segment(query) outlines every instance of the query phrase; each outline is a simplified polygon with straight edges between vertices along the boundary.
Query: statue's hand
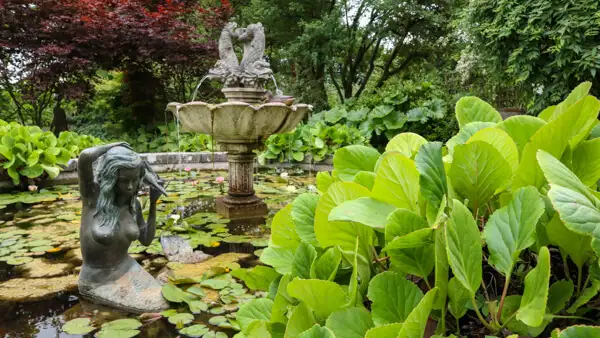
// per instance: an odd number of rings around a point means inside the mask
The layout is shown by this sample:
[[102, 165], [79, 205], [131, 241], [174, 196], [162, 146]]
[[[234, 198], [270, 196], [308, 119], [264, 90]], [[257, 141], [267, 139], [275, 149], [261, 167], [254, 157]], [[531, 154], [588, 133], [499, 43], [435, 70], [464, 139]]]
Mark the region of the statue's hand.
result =
[[154, 203], [159, 200], [160, 195], [165, 194], [166, 196], [166, 192], [163, 187], [165, 181], [161, 180], [157, 180], [156, 183], [158, 184], [152, 184], [150, 187], [150, 200], [153, 204]]

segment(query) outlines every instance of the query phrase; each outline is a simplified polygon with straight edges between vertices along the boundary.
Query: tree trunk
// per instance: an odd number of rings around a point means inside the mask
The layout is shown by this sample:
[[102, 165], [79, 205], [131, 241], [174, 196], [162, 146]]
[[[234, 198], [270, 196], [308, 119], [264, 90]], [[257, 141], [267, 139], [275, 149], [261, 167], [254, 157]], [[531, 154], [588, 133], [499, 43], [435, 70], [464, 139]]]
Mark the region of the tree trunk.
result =
[[126, 70], [124, 81], [127, 83], [126, 98], [126, 102], [131, 105], [132, 115], [129, 121], [124, 127], [127, 129], [150, 125], [154, 122], [157, 111], [155, 105], [157, 93], [161, 82], [156, 78], [152, 72], [142, 67], [137, 67], [133, 65]]
[[68, 123], [66, 114], [65, 110], [61, 106], [62, 100], [62, 96], [58, 95], [55, 106], [53, 110], [53, 119], [51, 127], [54, 134], [58, 137], [62, 131], [68, 131]]

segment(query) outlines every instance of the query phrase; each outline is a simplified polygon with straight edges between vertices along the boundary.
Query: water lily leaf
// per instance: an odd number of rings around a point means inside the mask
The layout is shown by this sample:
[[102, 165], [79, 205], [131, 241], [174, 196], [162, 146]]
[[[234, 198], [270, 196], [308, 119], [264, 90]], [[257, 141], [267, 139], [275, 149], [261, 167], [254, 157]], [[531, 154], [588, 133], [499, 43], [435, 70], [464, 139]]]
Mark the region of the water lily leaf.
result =
[[242, 305], [237, 313], [237, 319], [243, 332], [247, 334], [250, 332], [251, 326], [254, 323], [259, 322], [270, 323], [271, 312], [273, 305], [273, 301], [266, 299], [254, 299], [243, 305]]
[[280, 274], [276, 272], [273, 268], [259, 265], [251, 269], [238, 269], [231, 272], [231, 275], [242, 280], [250, 290], [255, 290], [268, 291], [270, 285]]
[[329, 222], [345, 221], [346, 222], [356, 222], [378, 229], [384, 229], [388, 215], [397, 209], [396, 206], [380, 201], [370, 197], [363, 197], [358, 199], [344, 202], [330, 211], [328, 218]]
[[347, 301], [347, 293], [336, 283], [328, 281], [311, 279], [293, 279], [288, 285], [287, 290], [289, 295], [305, 303], [308, 307], [314, 311], [317, 319], [324, 320], [333, 312], [343, 307]]
[[413, 211], [418, 212], [419, 187], [419, 173], [416, 168], [414, 161], [399, 153], [395, 152], [391, 152], [383, 155], [376, 172], [376, 177], [373, 189], [373, 196], [377, 199], [400, 208], [404, 208]]
[[388, 143], [386, 147], [386, 151], [396, 151], [401, 153], [405, 156], [409, 158], [414, 158], [421, 146], [427, 143], [426, 139], [419, 135], [414, 133], [400, 133], [391, 139]]
[[497, 123], [502, 122], [502, 118], [499, 112], [494, 109], [490, 104], [474, 96], [467, 96], [461, 98], [456, 104], [455, 111], [456, 117], [459, 123], [459, 127], [462, 128], [469, 123], [474, 122], [488, 122]]
[[55, 248], [52, 246], [40, 246], [38, 247], [34, 247], [29, 249], [30, 252], [41, 252], [43, 253], [53, 249]]
[[426, 325], [437, 293], [437, 288], [434, 288], [427, 292], [425, 295], [403, 323], [400, 332], [399, 337], [418, 337], [422, 338], [425, 332]]
[[330, 248], [314, 261], [311, 267], [310, 274], [310, 278], [315, 279], [319, 279], [333, 281], [337, 273], [340, 264], [342, 259], [340, 251], [335, 247]]
[[91, 321], [89, 318], [77, 318], [67, 322], [62, 326], [61, 330], [69, 334], [76, 335], [83, 335], [91, 332], [96, 329], [90, 325]]
[[137, 329], [142, 326], [142, 323], [136, 319], [120, 319], [112, 321], [103, 324], [102, 329], [125, 330], [132, 330]]
[[496, 128], [503, 130], [512, 138], [516, 145], [520, 156], [522, 153], [524, 148], [531, 138], [540, 128], [546, 124], [545, 121], [537, 117], [525, 115], [519, 115], [510, 117], [496, 125]]
[[97, 338], [128, 338], [137, 336], [140, 332], [139, 330], [126, 330], [106, 329], [102, 329], [102, 330], [98, 332], [95, 336]]
[[467, 144], [458, 146], [455, 148], [453, 161], [449, 173], [452, 185], [457, 194], [463, 198], [469, 200], [469, 205], [474, 212], [484, 205], [497, 193], [507, 187], [510, 182], [512, 172], [508, 163], [496, 149], [487, 143], [479, 141], [475, 141]]
[[202, 337], [207, 337], [204, 335], [210, 331], [205, 325], [200, 324], [196, 324], [179, 330], [179, 333], [189, 337], [195, 338]]
[[451, 215], [446, 227], [446, 248], [448, 255], [449, 264], [455, 276], [463, 285], [469, 291], [471, 296], [475, 295], [481, 283], [482, 273], [482, 248], [479, 229], [470, 211], [458, 200], [454, 200]]
[[375, 165], [380, 155], [376, 149], [361, 145], [352, 145], [340, 149], [335, 152], [333, 160], [335, 170], [342, 181], [352, 181], [357, 173], [361, 171], [374, 171]]
[[209, 279], [201, 282], [201, 286], [210, 288], [216, 290], [220, 290], [228, 286], [230, 282], [226, 280], [213, 279]]
[[194, 314], [198, 314], [202, 312], [206, 312], [208, 309], [208, 304], [200, 300], [190, 300], [185, 302], [189, 305], [190, 312]]
[[326, 327], [322, 327], [318, 324], [315, 324], [314, 326], [298, 335], [297, 338], [334, 338], [336, 337], [332, 331], [328, 328]]
[[295, 224], [291, 214], [292, 210], [292, 204], [288, 204], [285, 208], [281, 209], [274, 217], [271, 226], [271, 240], [274, 245], [283, 248], [290, 248], [295, 250], [302, 241], [296, 232]]
[[179, 303], [183, 302], [184, 292], [181, 290], [176, 286], [172, 284], [167, 283], [162, 286], [162, 287], [161, 291], [164, 298], [171, 302]]
[[415, 308], [422, 298], [423, 294], [416, 285], [412, 283], [403, 276], [390, 271], [387, 271], [377, 275], [370, 281], [367, 296], [372, 302], [371, 309], [374, 322], [376, 326], [393, 323], [404, 322], [407, 318], [411, 311]]
[[326, 327], [332, 331], [336, 337], [359, 338], [364, 338], [366, 333], [373, 325], [370, 312], [363, 308], [353, 307], [334, 312], [326, 319]]
[[536, 327], [542, 324], [545, 314], [549, 288], [550, 266], [550, 255], [547, 247], [542, 247], [539, 252], [538, 263], [536, 267], [529, 272], [525, 278], [525, 289], [521, 300], [521, 304], [516, 316], [517, 319], [529, 326]]
[[316, 321], [313, 312], [305, 303], [301, 302], [298, 306], [291, 311], [291, 315], [288, 322], [286, 329], [284, 338], [293, 338], [297, 337], [302, 333], [312, 327]]
[[215, 317], [211, 317], [208, 322], [212, 325], [217, 326], [221, 323], [223, 322], [227, 322], [229, 320], [224, 316], [213, 316]]
[[506, 276], [510, 275], [515, 264], [522, 250], [526, 249], [535, 243], [536, 226], [545, 209], [545, 205], [538, 192], [534, 187], [526, 187], [520, 189], [513, 193], [513, 197], [507, 206], [497, 210], [492, 214], [485, 226], [484, 235], [490, 254], [489, 262], [497, 269]]
[[168, 309], [170, 310], [166, 310], [162, 312], [161, 311], [161, 315], [166, 318], [167, 318], [178, 313], [176, 309]]
[[212, 314], [219, 315], [227, 312], [227, 311], [224, 307], [218, 306], [219, 307], [214, 307], [209, 310], [210, 313]]
[[172, 316], [168, 317], [168, 321], [172, 324], [176, 325], [180, 323], [184, 325], [191, 323], [194, 319], [195, 318], [193, 314], [187, 313], [179, 313]]
[[291, 216], [295, 225], [296, 232], [302, 241], [318, 248], [319, 244], [316, 238], [314, 229], [315, 217], [315, 213], [319, 199], [319, 195], [306, 193], [298, 196], [292, 203]]
[[10, 259], [6, 260], [6, 263], [10, 265], [20, 265], [28, 263], [33, 261], [33, 258], [29, 257], [13, 257]]
[[200, 297], [204, 297], [205, 295], [205, 293], [199, 285], [194, 285], [186, 289], [186, 293], [187, 292]]

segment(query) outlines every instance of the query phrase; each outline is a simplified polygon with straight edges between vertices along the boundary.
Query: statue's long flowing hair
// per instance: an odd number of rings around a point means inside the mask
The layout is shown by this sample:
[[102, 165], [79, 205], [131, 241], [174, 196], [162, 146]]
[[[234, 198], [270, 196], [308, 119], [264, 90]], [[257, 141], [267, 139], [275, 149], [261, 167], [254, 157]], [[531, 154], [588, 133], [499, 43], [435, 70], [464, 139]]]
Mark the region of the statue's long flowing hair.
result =
[[[123, 147], [114, 147], [98, 159], [94, 169], [95, 173], [94, 177], [100, 189], [94, 216], [98, 223], [94, 230], [96, 239], [100, 241], [107, 240], [117, 231], [120, 217], [120, 209], [116, 204], [115, 186], [116, 186], [120, 169], [140, 169], [140, 184], [148, 168], [147, 164], [138, 154], [131, 150]], [[137, 213], [135, 212], [136, 204], [136, 195], [134, 194], [128, 204], [130, 210], [135, 219]]]

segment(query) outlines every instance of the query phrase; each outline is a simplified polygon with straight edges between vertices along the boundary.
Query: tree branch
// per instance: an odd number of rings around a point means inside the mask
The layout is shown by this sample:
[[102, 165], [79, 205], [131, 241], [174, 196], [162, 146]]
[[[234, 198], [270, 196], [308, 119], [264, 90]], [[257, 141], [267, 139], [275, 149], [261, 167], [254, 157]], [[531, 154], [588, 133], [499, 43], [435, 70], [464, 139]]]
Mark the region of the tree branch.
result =
[[328, 68], [330, 77], [331, 77], [332, 82], [340, 99], [341, 103], [344, 103], [345, 99], [338, 82], [336, 81], [333, 70], [332, 66], [329, 66]]

